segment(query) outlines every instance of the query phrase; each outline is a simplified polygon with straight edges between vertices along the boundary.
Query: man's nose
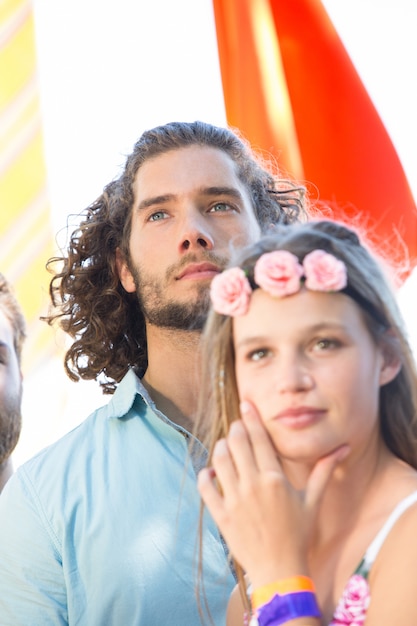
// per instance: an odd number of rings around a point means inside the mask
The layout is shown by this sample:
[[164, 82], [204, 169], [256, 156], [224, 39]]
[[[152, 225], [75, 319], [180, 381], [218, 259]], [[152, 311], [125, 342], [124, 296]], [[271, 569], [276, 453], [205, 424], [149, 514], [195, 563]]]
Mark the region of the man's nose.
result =
[[179, 238], [180, 251], [189, 251], [200, 248], [212, 250], [214, 246], [214, 240], [212, 234], [208, 228], [203, 216], [192, 214], [184, 218], [181, 231]]

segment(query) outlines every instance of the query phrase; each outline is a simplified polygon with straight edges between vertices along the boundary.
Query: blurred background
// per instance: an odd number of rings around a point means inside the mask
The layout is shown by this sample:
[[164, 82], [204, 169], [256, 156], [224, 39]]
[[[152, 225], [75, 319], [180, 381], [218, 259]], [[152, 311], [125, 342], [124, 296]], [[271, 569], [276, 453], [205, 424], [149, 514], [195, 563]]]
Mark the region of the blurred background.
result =
[[[354, 139], [358, 152], [354, 159], [363, 172], [362, 188], [373, 175], [382, 194], [398, 193], [399, 202], [390, 209], [400, 225], [406, 216], [407, 245], [414, 255], [417, 242], [413, 210], [417, 191], [417, 80], [415, 76], [417, 4], [411, 0], [292, 0], [152, 0], [117, 0], [0, 0], [0, 270], [13, 282], [30, 325], [23, 366], [25, 375], [22, 436], [14, 454], [15, 467], [79, 423], [97, 406], [107, 401], [94, 382], [71, 383], [63, 372], [62, 357], [66, 339], [37, 318], [48, 308], [46, 261], [66, 241], [66, 224], [77, 224], [77, 216], [118, 173], [134, 143], [145, 129], [174, 120], [190, 121], [199, 119], [219, 125], [230, 123], [241, 128], [254, 145], [266, 151], [277, 150], [278, 163], [301, 179], [316, 184], [322, 198], [341, 201], [344, 207], [357, 199], [319, 182], [319, 173], [309, 167], [306, 143], [315, 148], [315, 163], [335, 178], [340, 170], [350, 170], [349, 138]], [[243, 65], [252, 78], [245, 55], [255, 55], [257, 63], [252, 70], [288, 99], [282, 105], [272, 102], [282, 127], [272, 128], [275, 117], [267, 118], [272, 103], [255, 102], [257, 116], [239, 105], [251, 95], [251, 84], [232, 82]], [[297, 13], [285, 17], [304, 48], [321, 63], [317, 75], [306, 65], [294, 66], [286, 32], [271, 40], [272, 5], [298, 6]], [[399, 299], [409, 329], [411, 345], [416, 349], [415, 299], [417, 280], [414, 271], [399, 290]], [[337, 125], [343, 119], [351, 124], [328, 133], [314, 122], [322, 102], [335, 112]], [[348, 92], [337, 91], [337, 81], [322, 83], [332, 62], [340, 64], [340, 79]], [[381, 152], [388, 153], [390, 165], [378, 161]], [[360, 90], [356, 78], [364, 85], [371, 107]], [[315, 128], [320, 130], [319, 140], [306, 135]], [[283, 71], [284, 88], [276, 77]], [[372, 126], [373, 106], [376, 113], [376, 127]], [[347, 162], [334, 163], [336, 154]], [[258, 49], [270, 40], [272, 48]], [[271, 143], [263, 144], [264, 131]], [[377, 134], [385, 143], [382, 151]], [[387, 132], [388, 142], [378, 124]]]

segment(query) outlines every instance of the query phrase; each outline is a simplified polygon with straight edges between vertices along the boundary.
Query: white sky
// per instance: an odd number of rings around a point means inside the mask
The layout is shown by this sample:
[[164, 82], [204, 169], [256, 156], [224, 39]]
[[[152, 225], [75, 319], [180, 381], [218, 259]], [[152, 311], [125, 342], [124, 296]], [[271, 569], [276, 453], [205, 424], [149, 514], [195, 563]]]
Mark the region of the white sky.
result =
[[[226, 123], [218, 62], [211, 0], [67, 0], [33, 0], [38, 48], [38, 63], [44, 123], [45, 149], [55, 232], [64, 227], [69, 213], [79, 213], [100, 194], [104, 185], [114, 178], [136, 140], [145, 129], [170, 121], [200, 119], [221, 125]], [[415, 66], [417, 57], [417, 1], [411, 0], [324, 0], [325, 4], [390, 134], [404, 167], [414, 193], [417, 198], [417, 83]], [[51, 363], [49, 371], [35, 374], [25, 383], [24, 428], [15, 456], [16, 466], [84, 418], [100, 402], [95, 383], [68, 384], [61, 364]], [[399, 295], [413, 343], [417, 345], [414, 327], [416, 276], [412, 278]], [[47, 392], [49, 400], [41, 416], [33, 413], [33, 407], [44, 399]], [[51, 378], [60, 395], [58, 399], [51, 391]], [[44, 382], [49, 376], [47, 391]]]

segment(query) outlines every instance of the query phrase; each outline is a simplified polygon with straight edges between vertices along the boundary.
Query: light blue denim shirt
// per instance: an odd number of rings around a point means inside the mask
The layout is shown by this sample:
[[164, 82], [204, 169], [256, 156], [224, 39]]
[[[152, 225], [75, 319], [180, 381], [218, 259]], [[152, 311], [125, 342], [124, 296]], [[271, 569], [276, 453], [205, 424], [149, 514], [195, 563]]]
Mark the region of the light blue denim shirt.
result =
[[[201, 624], [195, 590], [198, 570], [198, 527], [200, 500], [196, 487], [196, 459], [188, 455], [190, 435], [174, 425], [157, 410], [133, 371], [129, 371], [107, 406], [101, 407], [75, 429], [20, 467], [7, 484], [0, 498], [0, 626], [153, 626], [197, 626]], [[203, 536], [204, 590], [214, 624], [224, 626], [227, 600], [234, 583], [217, 529], [206, 512]], [[203, 623], [211, 623], [206, 616]]]

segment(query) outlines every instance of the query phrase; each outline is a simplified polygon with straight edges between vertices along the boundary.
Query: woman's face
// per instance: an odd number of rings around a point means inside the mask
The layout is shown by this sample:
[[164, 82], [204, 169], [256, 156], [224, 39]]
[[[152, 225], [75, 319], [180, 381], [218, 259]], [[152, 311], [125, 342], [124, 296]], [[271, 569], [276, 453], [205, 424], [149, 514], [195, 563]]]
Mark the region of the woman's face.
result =
[[256, 406], [280, 457], [310, 463], [344, 444], [349, 444], [352, 449], [369, 445], [371, 440], [379, 442], [379, 388], [394, 378], [400, 369], [398, 364], [387, 363], [381, 348], [376, 345], [365, 324], [361, 310], [352, 299], [341, 293], [314, 292], [303, 289], [292, 297], [274, 298], [261, 289], [253, 291], [248, 314], [233, 319], [233, 336], [236, 358], [236, 376], [240, 400], [248, 400]]

